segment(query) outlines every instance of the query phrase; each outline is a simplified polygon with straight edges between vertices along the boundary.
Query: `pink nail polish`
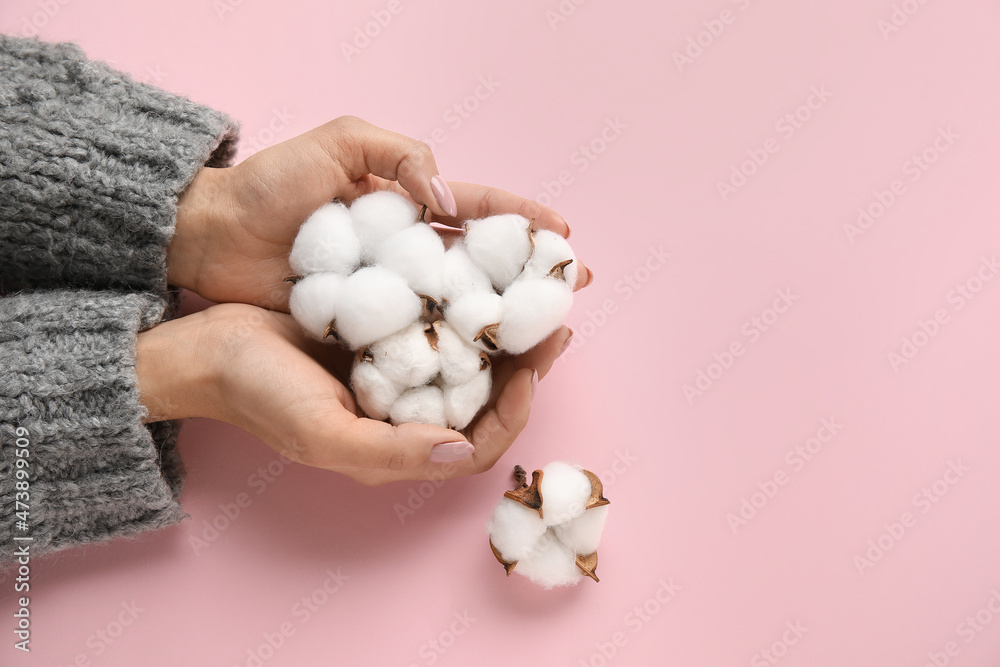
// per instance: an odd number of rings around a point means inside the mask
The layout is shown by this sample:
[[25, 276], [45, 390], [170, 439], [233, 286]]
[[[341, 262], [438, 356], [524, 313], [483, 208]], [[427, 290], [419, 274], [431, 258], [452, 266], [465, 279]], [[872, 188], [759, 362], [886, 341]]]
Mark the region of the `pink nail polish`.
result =
[[457, 204], [454, 196], [446, 182], [439, 175], [435, 175], [430, 182], [432, 190], [441, 208], [450, 216], [457, 216]]
[[584, 288], [588, 286], [593, 282], [594, 278], [594, 273], [587, 266], [588, 277], [584, 285]]
[[428, 461], [438, 463], [453, 462], [465, 459], [472, 455], [476, 448], [470, 443], [465, 441], [448, 442], [433, 446]]
[[538, 375], [537, 370], [532, 369], [532, 373], [531, 388], [531, 394], [533, 400], [535, 393], [538, 382]]
[[574, 334], [574, 332], [570, 329], [569, 335], [564, 342], [560, 350], [559, 355], [560, 357], [569, 347]]

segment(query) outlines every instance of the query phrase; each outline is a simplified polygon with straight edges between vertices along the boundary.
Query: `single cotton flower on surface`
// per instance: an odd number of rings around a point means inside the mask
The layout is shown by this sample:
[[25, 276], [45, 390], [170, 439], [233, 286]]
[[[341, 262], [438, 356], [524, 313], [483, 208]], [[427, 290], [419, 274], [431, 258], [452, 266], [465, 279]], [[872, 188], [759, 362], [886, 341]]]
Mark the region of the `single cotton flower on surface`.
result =
[[547, 588], [576, 584], [585, 576], [597, 581], [597, 549], [606, 519], [609, 501], [603, 496], [603, 486], [596, 475], [578, 466], [556, 461], [532, 473], [532, 482], [528, 484], [524, 470], [518, 466], [514, 468], [518, 486], [504, 495], [486, 526], [494, 556], [504, 567], [508, 576], [514, 571]]

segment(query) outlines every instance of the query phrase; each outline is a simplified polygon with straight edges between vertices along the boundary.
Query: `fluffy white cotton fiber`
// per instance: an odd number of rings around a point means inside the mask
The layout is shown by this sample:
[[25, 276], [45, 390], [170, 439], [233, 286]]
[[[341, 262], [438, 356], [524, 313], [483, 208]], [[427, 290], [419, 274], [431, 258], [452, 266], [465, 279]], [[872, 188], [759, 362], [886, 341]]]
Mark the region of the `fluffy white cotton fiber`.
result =
[[362, 261], [368, 264], [375, 263], [376, 248], [390, 237], [406, 229], [417, 221], [417, 213], [415, 207], [404, 197], [392, 191], [379, 191], [361, 197], [354, 201], [350, 208], [356, 234], [360, 240]]
[[442, 385], [446, 421], [451, 428], [462, 429], [469, 424], [489, 398], [492, 386], [492, 375], [490, 367], [486, 367], [470, 380], [462, 384]]
[[576, 585], [584, 576], [576, 564], [576, 555], [556, 538], [552, 532], [546, 532], [536, 544], [529, 558], [518, 561], [514, 571], [524, 576], [548, 589], [557, 586]]
[[376, 341], [367, 348], [372, 359], [372, 364], [389, 380], [401, 389], [420, 386], [428, 383], [440, 372], [440, 356], [432, 346], [432, 341], [426, 330], [431, 328], [431, 336], [434, 336], [433, 328], [423, 322], [418, 321], [393, 334]]
[[566, 283], [572, 287], [576, 283], [578, 272], [578, 263], [572, 250], [567, 240], [558, 234], [549, 230], [538, 230], [533, 234], [534, 247], [531, 255], [526, 264], [522, 278], [537, 278], [549, 276], [556, 267], [560, 267]]
[[572, 288], [564, 281], [546, 277], [520, 279], [515, 282], [503, 293], [502, 317], [496, 338], [500, 348], [514, 354], [520, 354], [533, 347], [561, 326], [572, 306]]
[[609, 506], [603, 505], [586, 510], [583, 514], [564, 523], [553, 527], [557, 538], [577, 554], [590, 554], [597, 550], [607, 517]]
[[490, 279], [483, 270], [476, 266], [462, 244], [457, 244], [447, 250], [444, 257], [442, 295], [443, 299], [452, 302], [469, 293], [493, 293], [493, 287]]
[[290, 295], [290, 312], [310, 336], [362, 352], [352, 371], [352, 385], [362, 410], [372, 418], [441, 424], [460, 429], [467, 427], [489, 399], [492, 389], [492, 368], [483, 352], [520, 354], [537, 345], [561, 324], [570, 310], [578, 265], [566, 239], [548, 230], [534, 231], [524, 216], [504, 214], [466, 222], [466, 234], [447, 250], [435, 229], [417, 219], [416, 207], [405, 197], [389, 190], [358, 197], [349, 208], [339, 203], [326, 204], [315, 211], [301, 227], [288, 260], [296, 276], [301, 276]]
[[388, 418], [392, 407], [401, 393], [399, 388], [387, 378], [369, 361], [360, 358], [355, 361], [351, 377], [351, 384], [357, 398], [358, 404], [366, 415], [374, 419], [383, 420]]
[[442, 290], [445, 248], [440, 236], [428, 224], [418, 223], [410, 226], [382, 242], [375, 250], [375, 263], [398, 274], [405, 279], [411, 289], [419, 295], [429, 296], [438, 301], [442, 299]]
[[458, 333], [463, 340], [470, 344], [475, 344], [484, 350], [494, 350], [480, 335], [484, 328], [493, 324], [500, 323], [504, 312], [504, 304], [503, 297], [495, 293], [487, 292], [485, 293], [470, 293], [448, 304], [445, 310], [445, 319]]
[[468, 253], [474, 263], [488, 275], [497, 291], [502, 292], [520, 275], [531, 252], [531, 241], [529, 231], [530, 221], [522, 216], [514, 214], [504, 214], [467, 222], [465, 244]]
[[542, 469], [543, 474], [540, 483], [540, 491], [543, 501], [543, 519], [548, 526], [560, 524], [583, 514], [591, 494], [591, 483], [580, 467], [556, 461], [549, 464]]
[[422, 304], [419, 298], [399, 275], [380, 267], [365, 267], [350, 275], [345, 282], [337, 312], [336, 331], [340, 338], [352, 349], [359, 349], [399, 330], [418, 319], [422, 310]]
[[309, 335], [319, 340], [323, 340], [328, 327], [336, 318], [338, 305], [343, 297], [346, 280], [343, 276], [333, 273], [315, 273], [306, 276], [293, 286], [289, 301], [289, 308], [292, 315]]
[[530, 556], [537, 542], [546, 531], [547, 527], [545, 523], [538, 515], [537, 511], [509, 498], [502, 498], [486, 526], [492, 544], [507, 562], [518, 562]]
[[494, 554], [507, 570], [507, 574], [518, 573], [547, 588], [575, 584], [587, 575], [596, 579], [597, 550], [607, 516], [608, 506], [599, 480], [578, 466], [556, 461], [533, 473], [531, 485], [523, 483], [505, 496], [495, 508], [486, 528]]
[[438, 336], [437, 344], [440, 362], [440, 372], [442, 380], [447, 384], [456, 385], [467, 383], [479, 374], [483, 365], [482, 352], [477, 348], [470, 344], [465, 343], [455, 329], [444, 320], [433, 323]]
[[444, 401], [441, 389], [435, 386], [423, 386], [410, 389], [400, 395], [390, 410], [389, 417], [393, 424], [398, 424], [408, 422], [417, 422], [436, 425], [443, 427], [447, 426], [444, 410]]
[[332, 272], [347, 275], [359, 267], [361, 256], [361, 243], [355, 232], [350, 213], [345, 205], [338, 203], [329, 203], [319, 208], [302, 224], [294, 242], [289, 259], [293, 273], [300, 276], [320, 272]]

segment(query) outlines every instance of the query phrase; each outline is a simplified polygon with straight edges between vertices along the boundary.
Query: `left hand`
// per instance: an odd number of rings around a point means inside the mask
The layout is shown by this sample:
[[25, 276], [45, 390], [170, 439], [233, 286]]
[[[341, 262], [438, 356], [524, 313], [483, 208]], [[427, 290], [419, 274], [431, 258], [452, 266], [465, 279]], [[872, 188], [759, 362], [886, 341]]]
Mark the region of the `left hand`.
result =
[[[315, 209], [337, 197], [347, 203], [374, 190], [391, 188], [408, 196], [417, 206], [428, 205], [428, 219], [457, 227], [462, 221], [510, 211], [535, 219], [536, 226], [568, 236], [570, 230], [564, 219], [552, 209], [496, 188], [462, 183], [446, 184], [440, 177], [430, 148], [422, 142], [382, 129], [355, 117], [341, 117], [302, 135], [259, 152], [232, 168], [203, 168], [179, 198], [176, 231], [167, 253], [168, 282], [191, 290], [212, 301], [244, 303], [286, 312], [291, 285], [282, 280], [292, 272], [287, 260], [299, 227]], [[591, 272], [581, 265], [577, 289], [589, 283]]]

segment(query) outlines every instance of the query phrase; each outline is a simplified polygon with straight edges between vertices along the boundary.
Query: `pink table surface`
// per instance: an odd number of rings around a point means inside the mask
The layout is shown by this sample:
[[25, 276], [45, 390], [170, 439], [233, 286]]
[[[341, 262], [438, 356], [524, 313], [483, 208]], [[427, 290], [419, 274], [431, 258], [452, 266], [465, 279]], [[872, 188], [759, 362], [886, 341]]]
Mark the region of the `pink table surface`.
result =
[[[575, 344], [538, 388], [531, 424], [497, 467], [484, 475], [442, 484], [399, 483], [372, 490], [328, 472], [283, 463], [264, 444], [228, 425], [201, 420], [186, 424], [180, 447], [190, 474], [181, 500], [192, 517], [181, 525], [127, 541], [69, 551], [34, 563], [31, 655], [12, 650], [13, 582], [0, 582], [0, 663], [7, 665], [402, 665], [672, 665], [985, 667], [1000, 664], [1000, 535], [998, 198], [1000, 141], [1000, 7], [996, 2], [925, 0], [483, 2], [188, 0], [140, 4], [121, 0], [4, 0], [0, 31], [71, 41], [140, 78], [230, 113], [243, 122], [243, 156], [348, 112], [431, 143], [445, 178], [487, 183], [552, 203], [573, 226], [573, 246], [597, 275], [570, 314]], [[504, 574], [487, 547], [483, 525], [516, 463], [535, 469], [554, 459], [572, 460], [603, 475], [612, 510], [600, 551], [600, 582], [549, 592]]]

